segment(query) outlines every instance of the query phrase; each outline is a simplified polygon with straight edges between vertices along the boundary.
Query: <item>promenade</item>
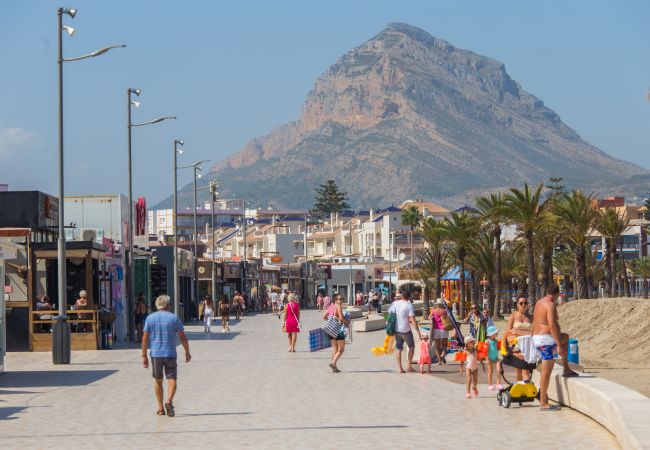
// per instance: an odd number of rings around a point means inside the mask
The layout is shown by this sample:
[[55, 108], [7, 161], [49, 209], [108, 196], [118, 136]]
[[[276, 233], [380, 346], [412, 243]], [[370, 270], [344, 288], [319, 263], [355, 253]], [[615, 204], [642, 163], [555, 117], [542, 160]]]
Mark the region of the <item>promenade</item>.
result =
[[[139, 348], [134, 347], [108, 351], [74, 352], [70, 366], [52, 366], [50, 353], [14, 353], [7, 355], [5, 375], [0, 375], [0, 440], [3, 449], [26, 448], [205, 448], [209, 447], [252, 448], [449, 448], [535, 448], [606, 449], [619, 448], [614, 437], [594, 421], [567, 408], [557, 412], [540, 412], [536, 405], [502, 409], [483, 383], [480, 387], [481, 398], [464, 400], [464, 386], [432, 375], [396, 374], [393, 356], [373, 357], [368, 349], [383, 342], [383, 332], [357, 333], [339, 364], [343, 373], [333, 374], [328, 367], [329, 350], [313, 353], [307, 350], [307, 333], [300, 333], [297, 354], [288, 353], [285, 335], [281, 335], [281, 322], [270, 315], [255, 315], [231, 326], [232, 333], [222, 334], [218, 325], [208, 337], [197, 325], [186, 326], [193, 358], [190, 363], [179, 362], [179, 389], [175, 403], [177, 417], [156, 416], [150, 371], [142, 368]], [[303, 314], [304, 329], [315, 328], [320, 324], [319, 313], [308, 311]], [[479, 381], [485, 383], [485, 375], [480, 372]], [[179, 361], [184, 356], [179, 346]]]

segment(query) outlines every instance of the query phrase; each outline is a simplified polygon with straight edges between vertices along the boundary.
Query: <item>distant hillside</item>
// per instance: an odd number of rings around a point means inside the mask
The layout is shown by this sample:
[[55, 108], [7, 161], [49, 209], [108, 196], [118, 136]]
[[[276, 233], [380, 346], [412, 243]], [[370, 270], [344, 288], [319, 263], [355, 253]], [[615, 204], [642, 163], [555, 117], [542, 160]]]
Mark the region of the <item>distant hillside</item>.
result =
[[[253, 139], [242, 149], [211, 167], [226, 197], [235, 194], [261, 206], [288, 207], [310, 207], [313, 203], [313, 188], [328, 178], [336, 179], [340, 187], [348, 193], [353, 207], [367, 207], [397, 203], [407, 198], [429, 198], [448, 204], [460, 203], [483, 191], [542, 182], [552, 176], [563, 177], [568, 187], [582, 187], [599, 191], [601, 187], [624, 185], [635, 191], [641, 189], [650, 172], [633, 164], [612, 157], [585, 141], [538, 98], [522, 89], [508, 74], [503, 63], [456, 47], [416, 27], [394, 22], [373, 38], [344, 55], [317, 79], [305, 102], [300, 119], [277, 128], [264, 137]], [[630, 177], [638, 177], [628, 185], [624, 180]]]

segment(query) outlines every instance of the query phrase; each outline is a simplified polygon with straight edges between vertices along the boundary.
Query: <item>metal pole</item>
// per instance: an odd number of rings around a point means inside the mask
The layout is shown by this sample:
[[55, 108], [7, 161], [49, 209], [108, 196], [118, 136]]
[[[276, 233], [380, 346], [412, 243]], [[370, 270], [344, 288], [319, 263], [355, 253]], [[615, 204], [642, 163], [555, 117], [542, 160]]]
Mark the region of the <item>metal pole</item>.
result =
[[216, 182], [213, 181], [211, 191], [212, 198], [211, 211], [211, 219], [212, 227], [211, 232], [212, 236], [211, 251], [212, 258], [211, 271], [211, 287], [213, 300], [217, 300], [216, 291], [216, 278], [215, 255], [215, 231], [214, 227], [215, 223], [214, 219], [215, 217], [214, 211], [217, 192], [217, 187]]
[[174, 148], [173, 152], [174, 170], [173, 176], [174, 182], [173, 211], [174, 245], [173, 252], [174, 250], [174, 264], [173, 269], [174, 283], [173, 287], [174, 291], [174, 313], [180, 316], [180, 301], [178, 259], [178, 247], [177, 243], [178, 239], [177, 228], [177, 156], [178, 153], [177, 146], [178, 141], [174, 139]]
[[[64, 221], [64, 156], [63, 133], [63, 66], [62, 41], [62, 17], [63, 9], [59, 7], [57, 11], [58, 33], [58, 53], [57, 58], [58, 70], [59, 132], [58, 168], [59, 172], [59, 198], [57, 252], [58, 292], [58, 316], [55, 323], [52, 344], [52, 355], [54, 364], [69, 364], [71, 355], [70, 346], [70, 327], [68, 323], [66, 314], [67, 306], [67, 287], [66, 270], [67, 266]], [[4, 314], [3, 310], [0, 314]]]
[[308, 214], [305, 217], [304, 251], [305, 263], [304, 297], [305, 301], [305, 306], [309, 307], [310, 301], [309, 302], [308, 281], [309, 272], [308, 253], [308, 247], [307, 249], [308, 241]]
[[246, 268], [247, 260], [247, 221], [245, 215], [246, 202], [243, 202], [242, 207], [243, 236], [244, 240], [243, 263], [243, 271], [241, 281], [241, 292], [242, 296], [245, 292], [246, 288], [247, 266]]
[[193, 280], [193, 296], [194, 307], [198, 306], [197, 298], [199, 293], [198, 292], [198, 278], [197, 274], [198, 254], [198, 248], [197, 243], [198, 239], [197, 222], [197, 165], [193, 165], [194, 177], [194, 212], [193, 217], [194, 239], [194, 251]]
[[132, 142], [131, 99], [131, 89], [127, 89], [127, 119], [128, 141], [128, 237], [129, 241], [127, 263], [128, 283], [127, 308], [128, 320], [127, 318], [129, 340], [134, 340], [133, 303], [135, 296], [134, 270], [133, 263], [133, 253], [134, 249], [133, 240], [133, 212], [132, 189]]
[[392, 302], [392, 264], [393, 242], [393, 235], [389, 233], [389, 254], [390, 252], [389, 259], [389, 303]]
[[354, 297], [352, 282], [352, 220], [350, 220], [349, 225], [349, 236], [350, 240], [349, 253], [349, 284], [348, 303], [349, 307], [353, 305]]
[[60, 317], [65, 317], [67, 308], [67, 291], [66, 268], [66, 251], [64, 221], [64, 156], [63, 131], [63, 67], [62, 44], [62, 10], [60, 7], [57, 12], [58, 24], [58, 80], [59, 120], [59, 152], [58, 156], [59, 182], [59, 205], [57, 251], [58, 259], [58, 312]]

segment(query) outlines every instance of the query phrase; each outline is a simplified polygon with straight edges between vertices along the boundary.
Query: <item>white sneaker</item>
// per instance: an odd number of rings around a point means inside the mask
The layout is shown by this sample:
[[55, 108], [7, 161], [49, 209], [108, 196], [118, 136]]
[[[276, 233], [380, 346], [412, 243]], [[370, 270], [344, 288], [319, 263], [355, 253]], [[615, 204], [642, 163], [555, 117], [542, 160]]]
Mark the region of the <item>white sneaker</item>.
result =
[[488, 385], [488, 389], [489, 391], [493, 391], [494, 389], [493, 385]]

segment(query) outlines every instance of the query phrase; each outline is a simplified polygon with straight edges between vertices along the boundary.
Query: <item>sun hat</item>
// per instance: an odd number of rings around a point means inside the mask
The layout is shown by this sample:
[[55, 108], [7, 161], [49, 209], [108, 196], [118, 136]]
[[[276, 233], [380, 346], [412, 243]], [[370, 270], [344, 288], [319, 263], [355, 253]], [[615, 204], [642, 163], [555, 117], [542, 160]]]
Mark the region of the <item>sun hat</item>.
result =
[[465, 340], [465, 345], [466, 345], [471, 342], [476, 342], [476, 339], [472, 336], [468, 336]]
[[488, 327], [486, 333], [488, 337], [490, 337], [494, 335], [499, 333], [499, 329], [495, 326], [493, 325]]

